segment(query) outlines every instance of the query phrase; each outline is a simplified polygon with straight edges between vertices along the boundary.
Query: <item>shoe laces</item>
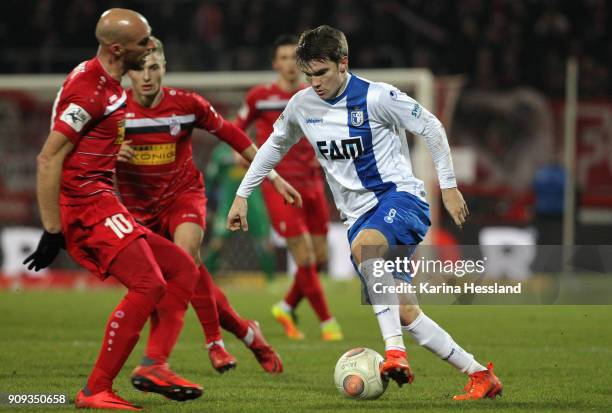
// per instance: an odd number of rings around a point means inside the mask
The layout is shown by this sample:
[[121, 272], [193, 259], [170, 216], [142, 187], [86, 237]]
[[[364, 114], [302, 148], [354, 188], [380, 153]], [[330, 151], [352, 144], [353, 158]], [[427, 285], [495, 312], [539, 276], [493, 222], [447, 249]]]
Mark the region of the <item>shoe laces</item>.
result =
[[469, 380], [467, 384], [464, 389], [466, 392], [473, 393], [477, 386], [484, 383], [487, 379], [488, 375], [488, 370], [483, 370], [485, 371], [480, 371], [473, 374], [469, 376]]

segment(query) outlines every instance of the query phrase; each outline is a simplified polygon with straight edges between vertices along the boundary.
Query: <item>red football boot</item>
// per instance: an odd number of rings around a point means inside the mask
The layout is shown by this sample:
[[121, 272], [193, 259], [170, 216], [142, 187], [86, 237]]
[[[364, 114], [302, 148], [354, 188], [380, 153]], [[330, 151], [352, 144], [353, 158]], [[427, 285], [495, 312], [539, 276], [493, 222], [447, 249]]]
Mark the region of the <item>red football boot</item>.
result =
[[88, 396], [84, 394], [82, 389], [78, 394], [75, 400], [75, 404], [76, 408], [97, 409], [109, 409], [120, 410], [141, 411], [142, 407], [131, 403], [120, 397], [111, 390], [107, 390]]
[[177, 401], [184, 401], [198, 398], [202, 395], [203, 391], [202, 387], [183, 378], [170, 370], [167, 363], [157, 364], [149, 366], [138, 366], [132, 374], [131, 381], [134, 387], [139, 390], [146, 392], [154, 392], [162, 395], [169, 399]]
[[209, 357], [212, 365], [219, 373], [223, 373], [228, 370], [236, 368], [237, 363], [236, 358], [232, 355], [222, 346], [215, 343], [208, 349]]
[[489, 363], [487, 366], [487, 370], [477, 372], [470, 375], [468, 383], [464, 388], [465, 392], [464, 394], [453, 396], [453, 400], [473, 400], [482, 399], [487, 397], [494, 399], [497, 395], [501, 396], [503, 388], [503, 384], [494, 373], [493, 368], [493, 364]]
[[406, 352], [399, 350], [389, 350], [385, 352], [385, 360], [380, 368], [381, 375], [385, 378], [394, 380], [400, 387], [406, 383], [412, 383], [414, 379], [412, 372], [407, 360]]
[[264, 337], [258, 322], [251, 319], [248, 323], [254, 334], [253, 340], [249, 348], [253, 353], [263, 369], [270, 374], [278, 374], [283, 372], [283, 366], [281, 358], [267, 342]]

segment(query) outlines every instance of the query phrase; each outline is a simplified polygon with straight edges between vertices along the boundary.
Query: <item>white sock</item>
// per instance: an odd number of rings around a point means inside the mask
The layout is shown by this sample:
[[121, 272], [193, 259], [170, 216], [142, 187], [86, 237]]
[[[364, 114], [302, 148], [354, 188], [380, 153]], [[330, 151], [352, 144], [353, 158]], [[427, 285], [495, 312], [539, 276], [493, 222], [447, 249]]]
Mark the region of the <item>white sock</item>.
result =
[[216, 344], [220, 346], [220, 347], [224, 347], [224, 343], [223, 340], [219, 340], [211, 342], [206, 345], [206, 348], [209, 349], [214, 345]]
[[293, 308], [283, 300], [279, 303], [279, 305], [283, 311], [288, 312], [294, 311], [293, 310]]
[[320, 323], [320, 327], [323, 328], [328, 324], [335, 322], [335, 318], [334, 317], [330, 317], [330, 318]]
[[[398, 350], [405, 351], [405, 347], [403, 340], [397, 295], [393, 294], [378, 295], [369, 294], [373, 310], [377, 318], [383, 339], [385, 340], [385, 350]], [[373, 284], [379, 282], [385, 285], [395, 285], [392, 274], [386, 272], [380, 277], [374, 277], [374, 263], [383, 259], [370, 259], [359, 265], [359, 269], [366, 284], [367, 291], [373, 291]]]
[[371, 305], [377, 318], [382, 335], [385, 342], [385, 350], [398, 350], [405, 351], [405, 344], [404, 346], [399, 313], [399, 306], [381, 305]]
[[254, 338], [254, 332], [251, 327], [248, 327], [248, 329], [246, 335], [241, 339], [245, 344], [248, 347], [250, 347], [253, 342]]
[[486, 370], [486, 368], [477, 362], [474, 358], [472, 354], [468, 353], [455, 342], [450, 335], [437, 324], [422, 312], [410, 325], [402, 327], [406, 330], [418, 344], [426, 348], [462, 372], [468, 374], [472, 374], [478, 371]]

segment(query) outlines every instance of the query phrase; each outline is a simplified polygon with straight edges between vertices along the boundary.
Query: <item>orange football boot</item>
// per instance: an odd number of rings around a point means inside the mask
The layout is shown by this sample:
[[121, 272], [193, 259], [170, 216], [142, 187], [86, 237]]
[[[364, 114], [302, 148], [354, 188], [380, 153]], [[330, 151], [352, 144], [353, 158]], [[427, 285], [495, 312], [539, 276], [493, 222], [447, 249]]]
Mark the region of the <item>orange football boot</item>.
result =
[[219, 373], [223, 373], [228, 370], [236, 368], [237, 363], [236, 358], [227, 351], [224, 347], [219, 345], [215, 343], [208, 350], [209, 358], [213, 366]]
[[203, 391], [202, 387], [183, 378], [170, 370], [167, 363], [157, 364], [149, 366], [138, 366], [132, 374], [131, 381], [134, 387], [139, 390], [146, 392], [154, 392], [162, 395], [169, 399], [177, 401], [184, 401], [198, 398], [202, 395]]
[[493, 364], [489, 363], [487, 366], [487, 370], [477, 372], [469, 375], [469, 380], [464, 389], [466, 393], [453, 396], [453, 400], [473, 400], [482, 399], [487, 397], [494, 399], [497, 395], [501, 396], [503, 388], [503, 384], [495, 374], [493, 370]]
[[386, 379], [393, 379], [400, 387], [404, 384], [407, 383], [411, 384], [414, 380], [414, 376], [409, 365], [405, 351], [397, 350], [389, 350], [385, 352], [385, 359], [380, 368], [381, 376]]
[[265, 371], [271, 374], [279, 374], [283, 372], [283, 366], [281, 358], [267, 342], [264, 337], [258, 322], [251, 319], [248, 323], [254, 333], [254, 338], [249, 348], [253, 353], [261, 366]]
[[272, 313], [275, 319], [282, 325], [284, 330], [287, 337], [293, 340], [303, 340], [305, 337], [304, 333], [300, 331], [295, 322], [293, 314], [284, 310], [279, 304], [275, 304], [272, 308]]
[[143, 407], [131, 403], [120, 397], [111, 390], [107, 390], [88, 396], [84, 394], [82, 389], [78, 394], [75, 400], [75, 404], [76, 408], [97, 409], [109, 409], [120, 410], [141, 411]]

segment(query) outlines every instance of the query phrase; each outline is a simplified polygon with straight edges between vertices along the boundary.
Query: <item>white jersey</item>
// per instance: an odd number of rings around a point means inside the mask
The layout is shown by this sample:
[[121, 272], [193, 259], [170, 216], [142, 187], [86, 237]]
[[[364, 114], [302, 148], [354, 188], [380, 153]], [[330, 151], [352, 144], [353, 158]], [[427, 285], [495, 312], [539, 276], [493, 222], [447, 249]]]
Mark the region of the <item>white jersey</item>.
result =
[[259, 151], [236, 194], [246, 198], [281, 158], [302, 136], [306, 136], [313, 147], [324, 171], [338, 209], [346, 224], [351, 225], [361, 216], [377, 205], [380, 198], [391, 191], [401, 191], [408, 192], [424, 200], [426, 196], [423, 182], [413, 175], [408, 146], [403, 129], [424, 137], [434, 160], [441, 188], [456, 187], [450, 152], [444, 129], [438, 119], [413, 99], [389, 84], [368, 81], [351, 74], [344, 91], [336, 98], [327, 100], [321, 99], [311, 87], [295, 93], [274, 125], [274, 131]]

